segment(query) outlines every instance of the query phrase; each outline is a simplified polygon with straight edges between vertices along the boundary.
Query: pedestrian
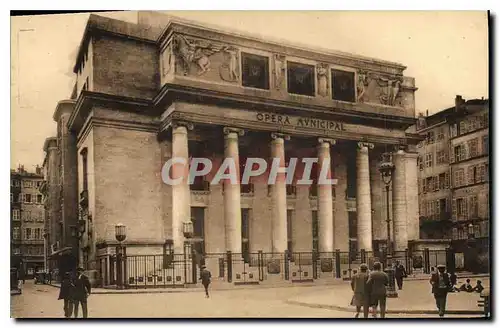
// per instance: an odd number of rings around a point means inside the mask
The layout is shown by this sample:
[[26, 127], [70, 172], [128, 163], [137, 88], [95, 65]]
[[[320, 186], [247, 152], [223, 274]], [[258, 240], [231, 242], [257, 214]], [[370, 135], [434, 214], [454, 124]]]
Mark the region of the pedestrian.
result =
[[70, 273], [66, 272], [61, 283], [59, 295], [58, 300], [64, 300], [63, 306], [64, 314], [66, 318], [70, 318], [73, 312], [74, 302], [74, 297], [75, 287]]
[[208, 298], [209, 298], [209, 294], [208, 289], [211, 282], [211, 272], [207, 269], [205, 265], [202, 265], [201, 267], [200, 276], [200, 280], [201, 280], [205, 290], [205, 297]]
[[369, 299], [367, 293], [368, 270], [368, 266], [365, 264], [361, 264], [359, 272], [355, 274], [351, 280], [351, 287], [353, 292], [353, 296], [351, 301], [351, 305], [356, 306], [356, 313], [355, 318], [358, 318], [362, 307], [363, 307], [363, 312], [364, 318], [368, 318], [369, 306]]
[[461, 291], [469, 292], [470, 294], [474, 290], [470, 282], [471, 281], [470, 279], [466, 279], [466, 283], [462, 284], [459, 289]]
[[481, 293], [484, 289], [484, 288], [481, 281], [479, 280], [477, 280], [476, 285], [473, 290], [474, 292]]
[[78, 310], [80, 303], [82, 307], [83, 318], [87, 318], [88, 314], [87, 300], [89, 295], [91, 294], [91, 287], [89, 279], [84, 273], [84, 268], [77, 268], [77, 275], [74, 282], [75, 287], [74, 298], [74, 317], [77, 318], [78, 316]]
[[450, 292], [460, 292], [459, 288], [456, 287], [457, 282], [457, 278], [458, 278], [455, 272], [451, 272], [453, 273], [450, 273], [450, 283], [451, 285]]
[[445, 271], [446, 269], [444, 265], [437, 265], [438, 272], [433, 274], [430, 279], [430, 282], [432, 286], [432, 292], [434, 296], [439, 313], [439, 316], [442, 317], [444, 316], [446, 309], [446, 301], [447, 295], [450, 289], [451, 285], [449, 274]]
[[407, 274], [404, 266], [398, 261], [396, 261], [394, 270], [395, 278], [399, 290], [402, 290], [403, 284], [403, 279], [407, 277]]
[[52, 270], [49, 270], [48, 273], [47, 277], [48, 283], [50, 286], [52, 283]]
[[382, 266], [380, 262], [375, 262], [373, 266], [373, 271], [370, 272], [369, 277], [367, 283], [367, 290], [369, 294], [369, 305], [372, 306], [372, 313], [374, 318], [378, 317], [377, 316], [377, 308], [380, 304], [380, 312], [381, 318], [385, 318], [386, 306], [386, 298], [387, 296], [386, 287], [389, 283], [389, 279], [386, 273], [381, 270]]

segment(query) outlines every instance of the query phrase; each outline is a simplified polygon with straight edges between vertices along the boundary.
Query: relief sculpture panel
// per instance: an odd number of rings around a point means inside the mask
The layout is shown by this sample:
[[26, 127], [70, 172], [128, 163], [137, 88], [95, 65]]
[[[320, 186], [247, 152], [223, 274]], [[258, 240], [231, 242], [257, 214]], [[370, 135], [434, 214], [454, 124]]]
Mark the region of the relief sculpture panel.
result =
[[213, 81], [236, 82], [240, 80], [241, 71], [239, 62], [239, 51], [237, 48], [206, 40], [192, 38], [176, 33], [173, 37], [173, 53], [175, 56], [175, 73], [179, 75], [194, 77]]
[[403, 76], [386, 76], [362, 70], [358, 70], [358, 78], [356, 87], [357, 91], [357, 101], [363, 103], [372, 103], [385, 105], [395, 107], [402, 107], [402, 90]]

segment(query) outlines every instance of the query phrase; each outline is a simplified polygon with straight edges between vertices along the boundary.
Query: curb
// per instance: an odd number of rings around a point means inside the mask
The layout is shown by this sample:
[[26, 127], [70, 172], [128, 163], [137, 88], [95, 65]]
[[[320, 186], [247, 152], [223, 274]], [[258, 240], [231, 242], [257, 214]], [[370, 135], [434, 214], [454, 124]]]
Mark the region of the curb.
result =
[[[283, 302], [290, 305], [295, 305], [312, 308], [317, 308], [335, 310], [346, 312], [350, 312], [355, 313], [355, 309], [351, 307], [350, 308], [346, 307], [331, 305], [320, 304], [300, 302], [296, 301], [288, 300]], [[438, 315], [438, 310], [386, 310], [386, 314], [433, 314]], [[471, 315], [484, 315], [484, 311], [474, 310], [446, 310], [445, 314]]]

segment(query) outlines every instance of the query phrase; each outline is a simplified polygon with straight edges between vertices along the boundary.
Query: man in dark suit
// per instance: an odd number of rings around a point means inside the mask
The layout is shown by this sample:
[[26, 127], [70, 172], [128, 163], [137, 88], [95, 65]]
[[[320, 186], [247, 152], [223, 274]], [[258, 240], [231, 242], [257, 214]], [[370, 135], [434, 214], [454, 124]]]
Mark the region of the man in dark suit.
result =
[[394, 269], [395, 279], [397, 283], [398, 289], [401, 290], [403, 286], [403, 278], [407, 278], [407, 274], [404, 266], [398, 261], [396, 261]]
[[382, 266], [380, 262], [375, 262], [373, 266], [373, 271], [369, 275], [367, 283], [367, 290], [369, 293], [370, 300], [370, 304], [372, 307], [373, 317], [377, 317], [377, 308], [380, 303], [380, 310], [381, 318], [385, 318], [386, 304], [386, 287], [389, 283], [389, 279], [386, 273], [381, 270]]
[[451, 287], [451, 283], [449, 275], [445, 270], [446, 269], [444, 265], [437, 265], [438, 272], [432, 273], [430, 280], [432, 287], [432, 292], [434, 296], [439, 313], [439, 316], [442, 317], [444, 316], [446, 308], [446, 301], [447, 295]]
[[89, 279], [84, 273], [83, 268], [77, 268], [77, 276], [75, 277], [74, 284], [74, 318], [78, 317], [78, 308], [80, 303], [82, 307], [83, 318], [87, 318], [88, 313], [87, 304], [87, 299], [91, 292], [91, 287]]

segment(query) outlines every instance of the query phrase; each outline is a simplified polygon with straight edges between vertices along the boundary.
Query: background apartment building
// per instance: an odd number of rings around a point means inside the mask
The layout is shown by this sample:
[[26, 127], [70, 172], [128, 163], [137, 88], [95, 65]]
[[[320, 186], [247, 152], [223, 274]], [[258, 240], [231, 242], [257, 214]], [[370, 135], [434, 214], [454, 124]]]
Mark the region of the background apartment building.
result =
[[16, 170], [11, 170], [11, 193], [10, 197], [11, 205], [11, 257], [12, 261], [11, 266], [15, 266], [24, 271], [28, 278], [32, 277], [36, 271], [44, 269], [44, 226], [45, 216], [43, 202], [43, 195], [40, 193], [39, 188], [43, 181], [42, 169], [37, 166], [35, 173], [27, 172], [22, 165]]
[[426, 138], [418, 146], [420, 226], [421, 239], [451, 239], [451, 246], [459, 256], [457, 266], [475, 270], [487, 270], [489, 254], [489, 215], [490, 211], [489, 194], [489, 101], [484, 99], [475, 99], [466, 101], [457, 95], [454, 107], [448, 108], [431, 116], [420, 116], [417, 125], [417, 132]]

